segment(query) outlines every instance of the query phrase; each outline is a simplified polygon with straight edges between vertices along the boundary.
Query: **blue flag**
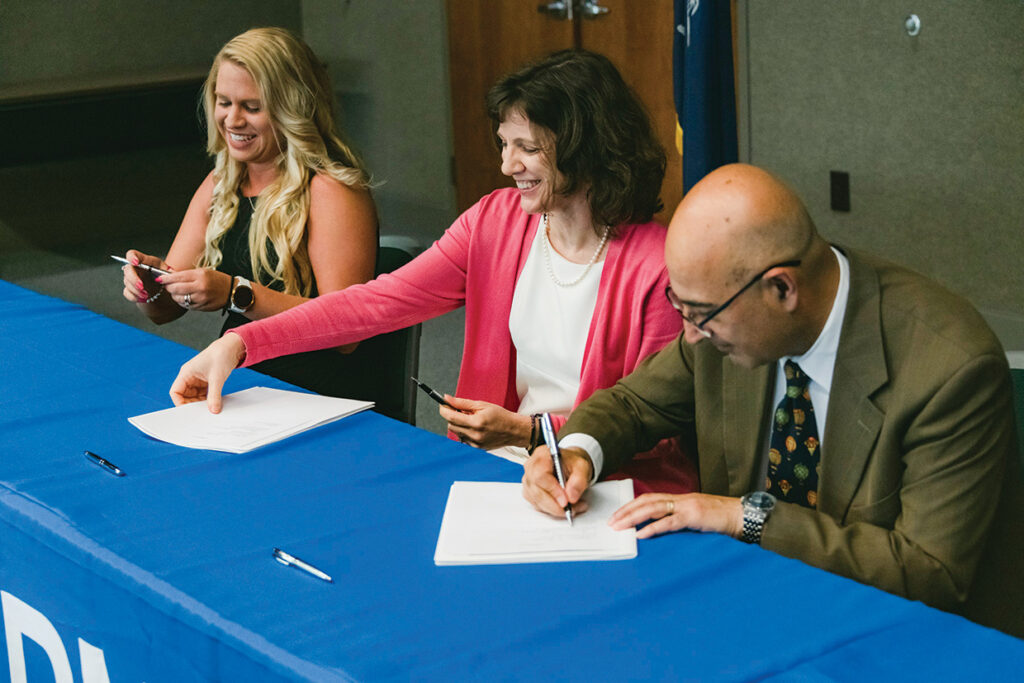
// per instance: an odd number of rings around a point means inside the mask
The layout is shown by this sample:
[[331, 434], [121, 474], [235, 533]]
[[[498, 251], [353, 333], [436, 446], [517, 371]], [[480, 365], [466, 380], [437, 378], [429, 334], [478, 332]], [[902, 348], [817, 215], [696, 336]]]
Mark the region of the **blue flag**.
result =
[[675, 0], [675, 29], [673, 50], [674, 70], [674, 98], [679, 124], [682, 130], [683, 189], [684, 194], [707, 173], [718, 167], [738, 160], [738, 151], [730, 3], [726, 0]]

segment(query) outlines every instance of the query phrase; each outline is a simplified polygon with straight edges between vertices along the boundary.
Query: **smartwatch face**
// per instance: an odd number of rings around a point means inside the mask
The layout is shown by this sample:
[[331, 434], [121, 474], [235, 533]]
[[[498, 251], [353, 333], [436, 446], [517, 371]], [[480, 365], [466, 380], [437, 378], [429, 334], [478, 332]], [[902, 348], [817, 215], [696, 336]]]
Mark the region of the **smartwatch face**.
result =
[[236, 288], [233, 295], [233, 304], [238, 308], [244, 309], [252, 305], [253, 301], [253, 293], [250, 287], [239, 284]]

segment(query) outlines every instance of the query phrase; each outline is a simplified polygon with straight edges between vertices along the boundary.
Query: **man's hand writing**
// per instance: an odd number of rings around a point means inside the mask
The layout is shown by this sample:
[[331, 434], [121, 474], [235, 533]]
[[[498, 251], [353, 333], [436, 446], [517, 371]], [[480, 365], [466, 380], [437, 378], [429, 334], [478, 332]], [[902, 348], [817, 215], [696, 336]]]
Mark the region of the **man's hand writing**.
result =
[[546, 445], [538, 447], [524, 465], [523, 495], [537, 510], [556, 517], [563, 517], [566, 504], [572, 504], [574, 513], [578, 514], [586, 511], [586, 503], [581, 497], [589, 485], [593, 471], [592, 463], [583, 450], [576, 448], [563, 449], [561, 453], [563, 474], [566, 482], [565, 490], [560, 486], [554, 473], [552, 458]]

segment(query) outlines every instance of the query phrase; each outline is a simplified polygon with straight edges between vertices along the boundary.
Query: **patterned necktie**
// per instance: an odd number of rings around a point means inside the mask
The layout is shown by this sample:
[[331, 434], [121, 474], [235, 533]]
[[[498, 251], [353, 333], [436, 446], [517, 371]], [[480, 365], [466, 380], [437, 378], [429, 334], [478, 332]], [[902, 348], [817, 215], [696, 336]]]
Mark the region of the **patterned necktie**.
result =
[[814, 412], [808, 388], [809, 379], [795, 363], [789, 361], [785, 362], [786, 394], [775, 409], [770, 445], [766, 487], [768, 491], [782, 501], [795, 503], [816, 509], [818, 480], [817, 467], [820, 460], [819, 440]]

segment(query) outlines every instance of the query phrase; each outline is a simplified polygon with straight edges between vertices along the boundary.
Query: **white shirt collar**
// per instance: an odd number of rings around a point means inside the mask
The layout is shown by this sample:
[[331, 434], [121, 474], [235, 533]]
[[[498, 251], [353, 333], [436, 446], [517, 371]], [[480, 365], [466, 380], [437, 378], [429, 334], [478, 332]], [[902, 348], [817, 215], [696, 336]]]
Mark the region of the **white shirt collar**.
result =
[[831, 247], [832, 251], [837, 259], [840, 271], [838, 287], [832, 307], [826, 322], [814, 343], [805, 353], [796, 357], [779, 359], [779, 369], [781, 373], [787, 359], [795, 362], [812, 381], [818, 383], [826, 392], [830, 392], [836, 356], [840, 339], [840, 333], [848, 302], [850, 283], [849, 261], [836, 247]]

